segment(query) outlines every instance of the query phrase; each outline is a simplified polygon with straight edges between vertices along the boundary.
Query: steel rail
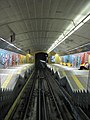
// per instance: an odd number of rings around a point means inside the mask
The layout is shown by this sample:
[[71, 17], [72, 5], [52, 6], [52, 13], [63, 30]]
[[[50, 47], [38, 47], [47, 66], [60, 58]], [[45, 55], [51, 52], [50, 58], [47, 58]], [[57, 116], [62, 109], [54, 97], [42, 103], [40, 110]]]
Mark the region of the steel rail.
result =
[[60, 120], [63, 120], [61, 113], [59, 109], [59, 107], [57, 103], [55, 95], [51, 84], [49, 81], [49, 79], [46, 73], [44, 71], [44, 73], [46, 77], [47, 84], [52, 97], [56, 108], [59, 116]]
[[42, 90], [43, 100], [44, 112], [44, 120], [47, 120], [47, 112], [45, 111], [47, 111], [46, 107], [45, 94], [45, 88], [44, 84], [44, 80], [43, 78], [42, 84], [43, 92]]
[[29, 98], [26, 108], [24, 115], [23, 120], [26, 120], [26, 117], [28, 110], [29, 105], [31, 101], [34, 89], [36, 81], [36, 80], [35, 78], [33, 82], [32, 83], [30, 92], [29, 97]]

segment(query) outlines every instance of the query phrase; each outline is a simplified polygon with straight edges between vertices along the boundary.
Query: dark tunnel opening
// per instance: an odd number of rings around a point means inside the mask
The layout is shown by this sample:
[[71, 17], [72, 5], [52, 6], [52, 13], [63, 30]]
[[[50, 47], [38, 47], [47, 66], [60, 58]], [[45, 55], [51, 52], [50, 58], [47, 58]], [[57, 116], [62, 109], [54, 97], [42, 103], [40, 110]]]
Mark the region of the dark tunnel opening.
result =
[[39, 52], [41, 53], [36, 53], [35, 56], [35, 67], [38, 68], [40, 67], [40, 61], [43, 61], [48, 62], [48, 54], [47, 53]]

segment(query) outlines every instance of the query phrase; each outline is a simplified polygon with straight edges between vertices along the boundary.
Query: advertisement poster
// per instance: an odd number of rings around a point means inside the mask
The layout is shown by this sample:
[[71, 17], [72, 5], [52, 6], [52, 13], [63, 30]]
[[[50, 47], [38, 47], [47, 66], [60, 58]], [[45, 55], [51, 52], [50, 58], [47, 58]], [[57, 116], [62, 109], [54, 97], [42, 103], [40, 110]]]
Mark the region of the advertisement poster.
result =
[[86, 63], [86, 62], [90, 63], [90, 51], [86, 52], [85, 52], [74, 54], [62, 56], [60, 56], [61, 58], [61, 62], [70, 63], [72, 67], [80, 67], [80, 65]]
[[0, 68], [7, 68], [8, 66], [12, 66], [24, 63], [26, 62], [26, 57], [24, 55], [20, 55], [20, 54], [9, 51], [1, 49], [0, 50]]

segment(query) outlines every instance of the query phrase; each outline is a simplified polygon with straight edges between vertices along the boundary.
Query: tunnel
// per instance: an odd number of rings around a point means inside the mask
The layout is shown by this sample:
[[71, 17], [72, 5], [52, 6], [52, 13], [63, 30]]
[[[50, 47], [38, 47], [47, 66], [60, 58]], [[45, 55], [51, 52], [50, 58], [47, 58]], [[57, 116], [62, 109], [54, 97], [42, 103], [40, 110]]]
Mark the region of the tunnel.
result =
[[37, 69], [40, 65], [40, 60], [47, 62], [48, 62], [48, 54], [43, 52], [39, 52], [41, 53], [36, 53], [35, 56], [35, 66]]
[[0, 0], [0, 120], [90, 120], [90, 0]]

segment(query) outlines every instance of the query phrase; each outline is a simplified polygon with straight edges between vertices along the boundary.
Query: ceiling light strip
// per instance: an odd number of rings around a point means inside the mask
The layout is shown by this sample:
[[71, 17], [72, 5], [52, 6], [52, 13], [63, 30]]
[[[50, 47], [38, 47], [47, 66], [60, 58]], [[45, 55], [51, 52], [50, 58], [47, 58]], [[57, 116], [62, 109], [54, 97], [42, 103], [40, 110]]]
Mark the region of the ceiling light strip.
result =
[[81, 48], [86, 46], [90, 44], [90, 43], [88, 43], [83, 45], [82, 45], [75, 48], [67, 51], [68, 52]]
[[9, 45], [14, 47], [15, 48], [19, 50], [21, 50], [21, 49], [17, 47], [13, 44], [0, 37], [1, 40], [9, 44]]
[[90, 20], [90, 14], [88, 14], [79, 24], [72, 29], [64, 36], [63, 34], [59, 36], [59, 37], [52, 45], [48, 50], [47, 53], [51, 52], [53, 49], [54, 49], [60, 44], [64, 41], [71, 35], [76, 31], [82, 26], [89, 20]]

